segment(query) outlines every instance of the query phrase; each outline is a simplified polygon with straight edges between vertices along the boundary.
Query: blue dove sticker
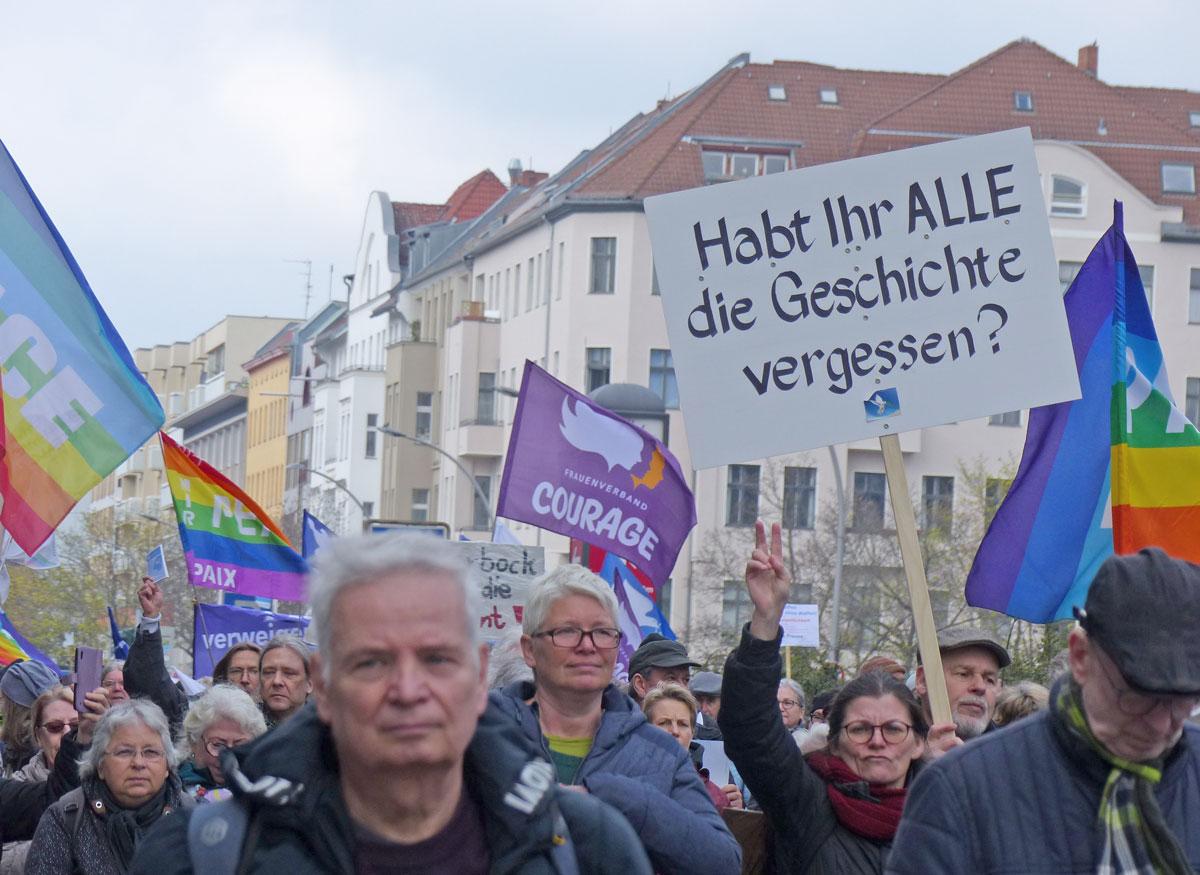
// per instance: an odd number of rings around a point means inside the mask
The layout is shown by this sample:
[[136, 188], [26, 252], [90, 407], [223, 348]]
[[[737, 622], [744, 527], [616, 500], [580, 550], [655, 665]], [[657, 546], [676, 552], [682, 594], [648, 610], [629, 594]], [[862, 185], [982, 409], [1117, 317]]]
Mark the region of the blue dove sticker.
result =
[[892, 416], [900, 412], [900, 406], [898, 392], [895, 388], [876, 390], [864, 403], [867, 422]]

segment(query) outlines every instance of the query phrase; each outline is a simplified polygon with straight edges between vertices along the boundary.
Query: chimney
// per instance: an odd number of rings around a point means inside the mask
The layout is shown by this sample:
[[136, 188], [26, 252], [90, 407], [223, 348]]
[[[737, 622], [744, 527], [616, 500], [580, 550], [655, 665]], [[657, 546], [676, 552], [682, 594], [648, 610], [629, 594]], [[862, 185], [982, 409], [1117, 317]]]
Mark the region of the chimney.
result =
[[1078, 59], [1077, 66], [1086, 73], [1094, 78], [1098, 77], [1098, 43], [1094, 42], [1091, 44], [1080, 48], [1078, 52]]
[[522, 163], [519, 158], [513, 158], [508, 165], [508, 173], [510, 181], [510, 187], [515, 187], [519, 182], [523, 170]]

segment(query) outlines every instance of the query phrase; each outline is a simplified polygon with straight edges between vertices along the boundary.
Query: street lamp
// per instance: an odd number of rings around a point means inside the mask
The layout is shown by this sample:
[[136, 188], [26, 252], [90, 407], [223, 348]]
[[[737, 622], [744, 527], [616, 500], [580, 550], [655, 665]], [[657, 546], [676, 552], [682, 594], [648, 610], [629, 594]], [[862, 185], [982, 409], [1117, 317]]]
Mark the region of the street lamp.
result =
[[480, 501], [487, 515], [489, 532], [494, 531], [495, 524], [494, 516], [491, 511], [489, 499], [483, 492], [475, 478], [474, 474], [465, 467], [457, 457], [428, 440], [410, 435], [388, 426], [374, 426], [375, 430], [392, 437], [402, 438], [430, 449], [440, 454], [456, 465], [472, 486], [476, 496]]
[[293, 469], [306, 471], [311, 474], [314, 474], [330, 482], [338, 489], [344, 492], [355, 504], [364, 518], [366, 517], [366, 513], [364, 503], [357, 498], [344, 484], [331, 476], [301, 463], [290, 463], [285, 466], [285, 469]]

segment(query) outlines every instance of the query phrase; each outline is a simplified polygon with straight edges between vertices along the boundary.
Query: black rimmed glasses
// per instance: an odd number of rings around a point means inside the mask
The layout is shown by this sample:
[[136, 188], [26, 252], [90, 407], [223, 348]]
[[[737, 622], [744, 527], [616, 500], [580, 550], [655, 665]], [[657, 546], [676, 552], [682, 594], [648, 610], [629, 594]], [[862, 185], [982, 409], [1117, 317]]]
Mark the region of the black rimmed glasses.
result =
[[844, 725], [842, 730], [849, 739], [853, 742], [862, 744], [869, 743], [878, 729], [884, 741], [889, 744], [898, 744], [904, 741], [910, 734], [912, 726], [901, 721], [891, 721], [881, 724], [874, 724], [864, 721], [858, 721]]
[[579, 646], [585, 636], [591, 639], [593, 646], [599, 650], [609, 650], [617, 648], [622, 637], [621, 631], [615, 628], [603, 627], [589, 630], [585, 630], [575, 627], [563, 627], [534, 633], [531, 637], [548, 637], [554, 646], [564, 648], [574, 648]]
[[1200, 696], [1174, 696], [1143, 693], [1124, 685], [1118, 684], [1109, 668], [1105, 664], [1109, 659], [1106, 652], [1103, 657], [1096, 660], [1101, 666], [1101, 670], [1115, 695], [1117, 707], [1124, 715], [1132, 717], [1145, 717], [1159, 707], [1166, 708], [1174, 720], [1183, 720], [1190, 716], [1200, 702]]

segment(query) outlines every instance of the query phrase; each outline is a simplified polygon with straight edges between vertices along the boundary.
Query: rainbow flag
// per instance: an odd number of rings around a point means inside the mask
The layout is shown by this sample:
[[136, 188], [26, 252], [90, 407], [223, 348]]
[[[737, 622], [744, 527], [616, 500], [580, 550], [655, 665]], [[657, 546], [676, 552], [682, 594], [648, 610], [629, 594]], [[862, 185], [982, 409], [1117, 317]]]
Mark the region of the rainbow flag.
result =
[[1165, 364], [1134, 257], [1123, 234], [1122, 205], [1116, 202], [1113, 225], [1095, 246], [1064, 298], [1082, 391], [1080, 400], [1032, 410], [1021, 462], [1016, 478], [983, 539], [966, 584], [967, 603], [1038, 623], [1068, 618], [1074, 605], [1082, 605], [1099, 565], [1112, 553], [1132, 553], [1146, 546], [1158, 546], [1177, 557], [1200, 563], [1200, 433], [1176, 406], [1170, 392]]
[[159, 401], [139, 373], [130, 354], [95, 297], [79, 267], [6, 148], [0, 142], [0, 363], [3, 367], [3, 461], [0, 465], [0, 493], [4, 497], [0, 521], [25, 553], [33, 556], [76, 502], [150, 438], [165, 418]]
[[292, 601], [303, 600], [306, 565], [279, 528], [253, 500], [217, 470], [160, 431], [164, 465], [177, 517], [191, 585], [235, 593], [250, 594]]
[[15, 628], [6, 614], [0, 611], [0, 666], [7, 666], [17, 661], [24, 660], [34, 660], [42, 663], [57, 673], [61, 672], [59, 665], [30, 642]]

